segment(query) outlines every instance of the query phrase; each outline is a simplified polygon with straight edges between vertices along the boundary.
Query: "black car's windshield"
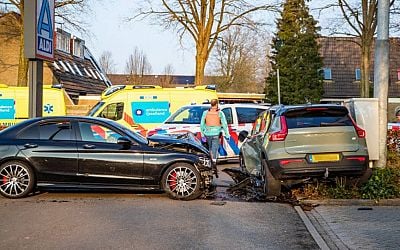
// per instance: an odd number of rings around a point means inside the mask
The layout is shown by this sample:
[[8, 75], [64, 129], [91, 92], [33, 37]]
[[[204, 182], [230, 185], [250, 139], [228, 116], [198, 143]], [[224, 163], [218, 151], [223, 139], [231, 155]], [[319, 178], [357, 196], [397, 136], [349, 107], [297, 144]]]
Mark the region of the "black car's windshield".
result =
[[180, 109], [169, 118], [167, 119], [166, 124], [200, 124], [201, 119], [203, 112], [209, 108], [210, 107], [204, 106], [188, 106]]
[[129, 136], [133, 138], [137, 141], [144, 144], [148, 144], [148, 139], [140, 134], [129, 129], [125, 127], [118, 123], [111, 120], [107, 120], [107, 122], [118, 128], [123, 131]]
[[90, 109], [86, 115], [89, 116], [94, 116], [94, 115], [100, 108], [104, 106], [105, 102], [99, 102], [94, 106], [93, 107], [91, 110]]

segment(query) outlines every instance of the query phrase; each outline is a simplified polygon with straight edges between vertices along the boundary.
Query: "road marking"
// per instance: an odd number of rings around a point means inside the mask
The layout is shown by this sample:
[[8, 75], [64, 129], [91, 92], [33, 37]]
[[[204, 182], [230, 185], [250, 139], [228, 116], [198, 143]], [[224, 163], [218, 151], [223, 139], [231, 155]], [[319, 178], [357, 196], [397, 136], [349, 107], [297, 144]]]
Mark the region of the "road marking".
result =
[[314, 239], [315, 241], [321, 249], [325, 250], [329, 250], [330, 249], [327, 244], [322, 237], [318, 232], [307, 216], [301, 208], [300, 206], [294, 206], [294, 207], [296, 211], [299, 215], [306, 227], [309, 232]]

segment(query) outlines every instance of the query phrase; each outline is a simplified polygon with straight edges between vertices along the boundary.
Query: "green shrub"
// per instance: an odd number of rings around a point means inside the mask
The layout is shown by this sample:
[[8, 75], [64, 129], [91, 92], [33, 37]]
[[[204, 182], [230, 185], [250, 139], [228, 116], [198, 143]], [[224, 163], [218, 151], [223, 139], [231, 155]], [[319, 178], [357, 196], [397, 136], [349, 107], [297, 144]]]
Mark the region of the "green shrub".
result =
[[340, 199], [347, 199], [356, 198], [359, 196], [357, 186], [355, 185], [349, 185], [350, 181], [350, 180], [345, 177], [338, 177], [335, 179], [335, 183], [330, 184], [332, 185], [327, 186], [327, 190], [325, 191], [327, 194], [329, 198]]
[[368, 182], [361, 187], [360, 191], [362, 199], [375, 199], [375, 200], [392, 198], [399, 197], [399, 188], [398, 183], [400, 175], [399, 174], [399, 169], [387, 167], [385, 168], [374, 169], [373, 173], [371, 177]]

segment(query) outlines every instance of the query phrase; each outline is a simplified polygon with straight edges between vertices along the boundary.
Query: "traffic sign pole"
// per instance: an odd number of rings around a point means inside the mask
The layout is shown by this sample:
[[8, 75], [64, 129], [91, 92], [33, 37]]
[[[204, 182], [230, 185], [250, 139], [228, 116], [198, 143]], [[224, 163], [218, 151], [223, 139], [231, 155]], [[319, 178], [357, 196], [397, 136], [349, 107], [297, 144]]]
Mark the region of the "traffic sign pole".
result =
[[43, 107], [43, 60], [50, 61], [54, 60], [54, 32], [55, 16], [54, 12], [55, 4], [55, 0], [31, 0], [24, 2], [24, 45], [25, 55], [29, 60], [29, 81], [29, 118], [42, 117]]
[[30, 118], [37, 117], [42, 117], [42, 110], [43, 104], [42, 106], [43, 94], [43, 60], [36, 60], [30, 59], [29, 62], [29, 116]]

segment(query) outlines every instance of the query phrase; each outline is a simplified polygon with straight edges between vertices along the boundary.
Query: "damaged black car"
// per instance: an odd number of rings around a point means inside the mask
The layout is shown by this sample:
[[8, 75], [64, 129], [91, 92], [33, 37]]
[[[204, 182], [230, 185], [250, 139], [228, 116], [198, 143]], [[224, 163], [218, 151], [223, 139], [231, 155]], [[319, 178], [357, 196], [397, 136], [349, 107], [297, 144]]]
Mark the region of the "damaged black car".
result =
[[155, 136], [146, 138], [110, 120], [99, 118], [66, 116], [68, 117], [51, 117], [30, 119], [8, 128], [0, 132], [0, 194], [8, 198], [20, 198], [28, 196], [37, 188], [47, 187], [67, 189], [68, 188], [93, 189], [164, 190], [172, 199], [190, 200], [205, 196], [212, 190], [212, 174], [209, 153], [193, 135], [189, 134], [177, 136]]

